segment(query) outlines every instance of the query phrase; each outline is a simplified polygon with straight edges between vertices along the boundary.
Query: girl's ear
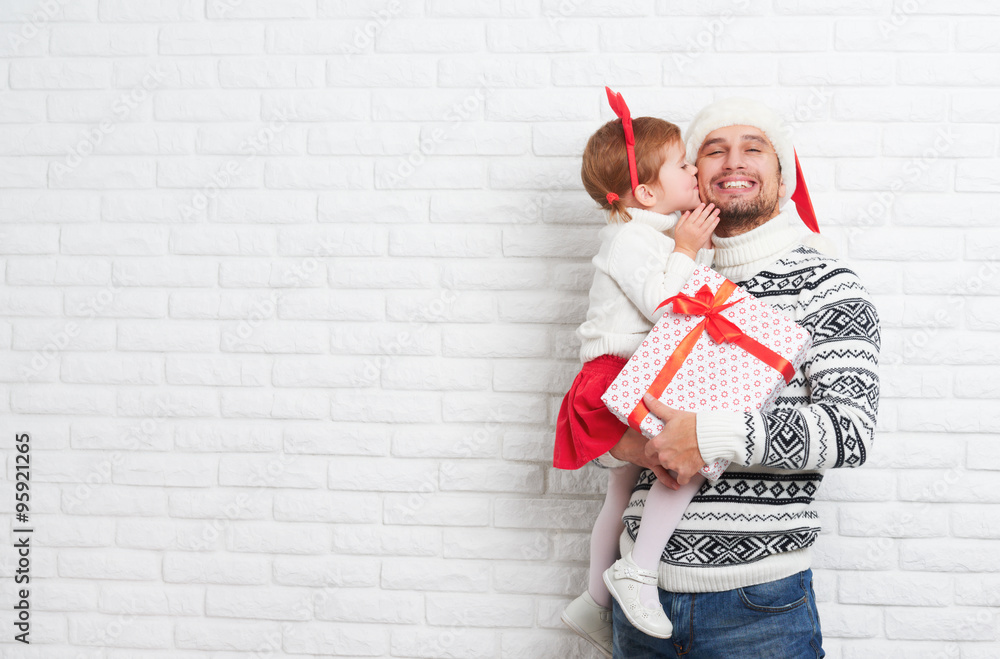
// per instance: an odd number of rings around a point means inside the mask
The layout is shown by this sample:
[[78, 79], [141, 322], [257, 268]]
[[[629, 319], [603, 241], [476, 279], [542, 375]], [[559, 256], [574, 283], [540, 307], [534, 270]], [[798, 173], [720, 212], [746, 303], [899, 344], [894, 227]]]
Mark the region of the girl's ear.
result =
[[656, 197], [650, 186], [644, 183], [637, 186], [633, 195], [636, 200], [637, 201], [645, 206], [651, 206], [655, 204]]

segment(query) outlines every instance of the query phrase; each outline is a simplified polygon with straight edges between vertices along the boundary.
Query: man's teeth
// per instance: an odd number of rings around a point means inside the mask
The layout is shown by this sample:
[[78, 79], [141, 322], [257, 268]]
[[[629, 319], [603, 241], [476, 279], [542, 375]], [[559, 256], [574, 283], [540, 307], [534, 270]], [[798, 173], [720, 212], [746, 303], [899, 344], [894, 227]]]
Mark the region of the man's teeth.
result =
[[731, 181], [725, 182], [722, 185], [723, 188], [748, 188], [752, 186], [752, 183], [745, 181]]

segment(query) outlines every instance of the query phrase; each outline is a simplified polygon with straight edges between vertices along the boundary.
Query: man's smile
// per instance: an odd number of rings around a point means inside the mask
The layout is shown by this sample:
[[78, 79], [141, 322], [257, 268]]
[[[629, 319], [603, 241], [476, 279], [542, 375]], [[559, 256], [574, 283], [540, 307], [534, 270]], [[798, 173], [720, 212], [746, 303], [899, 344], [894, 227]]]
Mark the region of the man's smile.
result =
[[729, 176], [721, 179], [712, 185], [715, 191], [723, 194], [732, 195], [738, 195], [752, 192], [756, 190], [758, 184], [754, 179], [744, 176]]

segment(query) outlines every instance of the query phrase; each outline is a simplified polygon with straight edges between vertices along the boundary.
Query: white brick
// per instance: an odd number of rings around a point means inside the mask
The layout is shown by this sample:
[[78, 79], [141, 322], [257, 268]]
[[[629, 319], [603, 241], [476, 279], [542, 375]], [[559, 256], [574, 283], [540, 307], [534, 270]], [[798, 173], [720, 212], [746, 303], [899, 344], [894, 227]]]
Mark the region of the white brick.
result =
[[334, 390], [331, 395], [331, 418], [335, 421], [378, 422], [404, 422], [408, 423], [423, 422], [435, 422], [440, 420], [441, 395], [437, 393], [413, 392], [390, 392]]
[[[349, 59], [341, 57], [333, 57], [327, 61], [326, 72], [326, 85], [333, 87], [408, 87], [423, 88], [433, 85], [435, 78], [435, 61], [440, 58], [432, 55], [418, 56], [410, 54], [402, 55], [380, 54], [374, 55], [353, 54]], [[328, 44], [329, 37], [321, 34], [316, 40], [316, 44], [313, 48], [321, 49]], [[476, 83], [463, 82], [460, 86], [468, 86]], [[290, 49], [296, 46], [289, 44]], [[340, 48], [345, 45], [341, 41]]]
[[246, 584], [264, 584], [270, 580], [270, 562], [268, 558], [227, 553], [223, 554], [193, 554], [189, 552], [166, 553], [162, 559], [162, 577], [164, 581], [175, 583], [197, 583], [241, 585]]
[[847, 85], [854, 86], [875, 85], [884, 86], [893, 84], [898, 57], [894, 56], [879, 57], [869, 52], [862, 55], [841, 55], [835, 60], [831, 60], [825, 55], [804, 55], [780, 60], [778, 71], [778, 82], [784, 85]]
[[335, 434], [331, 437], [327, 423], [311, 423], [298, 427], [285, 423], [284, 442], [283, 450], [287, 453], [345, 455], [384, 455], [388, 453], [388, 439], [389, 431], [387, 427], [381, 427], [376, 424], [363, 424], [337, 423]]
[[956, 469], [938, 470], [908, 470], [899, 477], [899, 499], [906, 501], [944, 501], [989, 502], [1000, 501], [1000, 497], [989, 484], [994, 474], [982, 471], [975, 471], [963, 473]]
[[393, 656], [409, 656], [424, 659], [446, 659], [462, 657], [469, 659], [489, 659], [496, 656], [497, 648], [496, 634], [491, 630], [473, 630], [458, 628], [448, 628], [444, 630], [430, 628], [422, 629], [400, 628], [392, 631], [390, 645]]
[[123, 520], [118, 524], [115, 542], [117, 546], [138, 549], [194, 551], [211, 551], [223, 549], [223, 544], [218, 530], [213, 523], [201, 521], [149, 520]]
[[[905, 430], [927, 432], [996, 432], [1000, 431], [1000, 409], [984, 405], [976, 399], [966, 400], [959, 399], [942, 401], [903, 401], [900, 405], [901, 428]], [[953, 360], [958, 363], [975, 363], [975, 359], [970, 354], [967, 359]], [[984, 360], [989, 363], [995, 362], [995, 359]]]
[[405, 492], [432, 492], [437, 489], [439, 478], [439, 466], [436, 461], [423, 461], [376, 458], [339, 458], [329, 464], [327, 487], [334, 490], [346, 490], [369, 491], [375, 483], [380, 483], [379, 489], [386, 491]]
[[534, 617], [534, 601], [527, 597], [500, 595], [453, 595], [429, 593], [427, 597], [427, 622], [432, 625], [456, 626], [461, 628], [476, 627], [531, 627]]
[[264, 25], [238, 25], [196, 24], [168, 25], [159, 30], [159, 54], [164, 55], [231, 55], [242, 54], [246, 55], [258, 53], [263, 50], [264, 36]]
[[840, 637], [873, 639], [878, 634], [882, 627], [882, 610], [873, 607], [861, 606], [828, 605], [822, 615], [821, 625], [824, 637]]
[[280, 588], [272, 586], [265, 588], [255, 588], [243, 586], [209, 586], [206, 590], [205, 607], [206, 616], [246, 619], [281, 620], [307, 620], [312, 617], [315, 594], [311, 589], [299, 588]]
[[12, 62], [9, 74], [11, 89], [104, 89], [110, 86], [111, 74], [110, 64], [100, 60], [55, 60], [33, 61], [29, 60]]
[[59, 577], [74, 579], [152, 580], [160, 578], [160, 556], [154, 552], [119, 549], [99, 548], [101, 549], [64, 549], [58, 553]]
[[575, 530], [590, 530], [603, 502], [597, 501], [549, 499], [497, 499], [494, 505], [494, 524], [498, 527]]
[[[551, 79], [550, 69], [551, 63], [545, 59], [495, 56], [488, 57], [467, 56], [442, 56], [437, 61], [436, 75], [438, 84], [443, 87], [476, 87], [485, 81], [492, 88], [508, 87], [517, 88], [533, 87], [538, 88], [544, 87]], [[487, 25], [488, 31], [492, 23]]]
[[988, 122], [987, 117], [993, 116], [1000, 105], [1000, 94], [984, 90], [974, 91], [956, 91], [951, 100], [952, 111], [949, 115], [950, 120], [960, 122]]
[[941, 21], [937, 19], [896, 13], [874, 19], [870, 17], [860, 18], [841, 18], [836, 21], [834, 45], [837, 51], [889, 51], [893, 52], [910, 51], [926, 52], [931, 51], [946, 51], [949, 47], [949, 33], [941, 28]]
[[421, 593], [397, 592], [390, 592], [374, 589], [353, 589], [349, 591], [337, 592], [316, 604], [315, 615], [317, 619], [339, 622], [380, 623], [385, 625], [414, 624], [424, 622], [424, 597]]
[[281, 628], [278, 623], [267, 623], [256, 621], [191, 620], [181, 619], [174, 624], [174, 642], [178, 648], [196, 649], [204, 651], [213, 650], [270, 652], [282, 638]]
[[598, 116], [600, 96], [588, 91], [570, 90], [537, 91], [496, 89], [491, 91], [486, 101], [486, 119], [492, 121], [548, 121], [552, 120], [567, 121], [597, 120]]
[[540, 467], [534, 466], [463, 461], [463, 462], [443, 462], [440, 467], [440, 486], [443, 491], [453, 490], [479, 492], [483, 491], [494, 492], [518, 492], [532, 494], [541, 494], [544, 487], [544, 472]]
[[597, 24], [578, 21], [559, 20], [557, 16], [553, 19], [527, 21], [523, 20], [510, 21], [492, 20], [486, 25], [486, 45], [489, 52], [512, 53], [531, 53], [576, 52], [596, 51]]
[[552, 58], [552, 84], [559, 86], [582, 87], [598, 86], [609, 80], [614, 80], [616, 85], [627, 86], [634, 85], [638, 86], [647, 85], [661, 77], [661, 58], [657, 53], [630, 55], [563, 55]]
[[392, 493], [385, 495], [383, 521], [387, 524], [405, 524], [459, 526], [484, 526], [489, 522], [489, 500], [462, 495], [421, 492], [420, 493], [398, 494]]
[[996, 568], [995, 556], [1000, 544], [991, 540], [937, 539], [914, 539], [901, 541], [899, 545], [899, 565], [902, 569], [927, 572], [957, 572], [961, 573], [980, 572], [995, 572]]
[[315, 654], [331, 656], [384, 656], [388, 652], [389, 644], [384, 631], [373, 632], [367, 627], [350, 624], [315, 622], [294, 623], [283, 636], [280, 630], [268, 649], [270, 653], [279, 643], [282, 650], [298, 654]]
[[153, 649], [157, 648], [166, 649], [173, 647], [173, 635], [169, 626], [163, 624], [162, 620], [130, 616], [128, 624], [121, 624], [122, 616], [87, 613], [72, 615], [68, 620], [69, 641], [79, 646], [98, 645], [130, 648]]
[[974, 506], [967, 506], [951, 512], [951, 526], [954, 537], [990, 539], [1000, 537], [1000, 507], [989, 505], [976, 505]]
[[993, 192], [1000, 191], [1000, 178], [987, 170], [997, 161], [977, 161], [971, 162], [959, 162], [956, 167], [955, 174], [955, 189], [959, 191], [970, 191]]
[[[167, 513], [167, 496], [165, 491], [103, 484], [98, 485], [81, 483], [77, 485], [68, 485], [61, 489], [61, 509], [75, 515], [108, 515], [164, 517]], [[113, 453], [106, 466], [101, 466], [100, 472], [103, 473], [121, 459], [120, 453], [116, 458]]]
[[309, 129], [308, 150], [309, 154], [328, 155], [392, 155], [409, 154], [419, 146], [420, 127], [400, 122], [392, 124], [384, 124], [377, 126], [360, 126], [356, 124], [338, 123]]
[[966, 609], [960, 610], [945, 610], [925, 608], [903, 607], [885, 610], [885, 630], [887, 638], [894, 639], [969, 641], [996, 641], [996, 632], [993, 613], [987, 610]]
[[276, 583], [292, 586], [320, 586], [338, 588], [372, 587], [378, 583], [380, 562], [369, 558], [359, 558], [322, 555], [320, 556], [278, 556], [274, 558], [273, 578]]
[[224, 455], [220, 457], [218, 476], [219, 485], [266, 487], [287, 487], [311, 489], [321, 487], [325, 480], [325, 465], [314, 460], [279, 454], [275, 456], [256, 456]]
[[[707, 83], [720, 86], [739, 86], [748, 85], [771, 86], [777, 82], [778, 70], [778, 60], [775, 55], [770, 53], [764, 54], [748, 53], [734, 59], [728, 54], [692, 49], [689, 36], [684, 36], [683, 41], [686, 45], [682, 52], [677, 52], [664, 56], [662, 64], [664, 85], [694, 88], [702, 87]], [[709, 33], [698, 31], [698, 37]], [[691, 88], [691, 92], [697, 94], [698, 90]]]
[[261, 116], [261, 103], [259, 95], [253, 92], [237, 91], [198, 92], [161, 90], [154, 96], [153, 103], [156, 121], [199, 122], [225, 122], [258, 120]]
[[[271, 517], [272, 505], [271, 493], [233, 491], [215, 487], [211, 492], [184, 490], [172, 491], [169, 496], [169, 515], [174, 518], [212, 519], [211, 527], [216, 531], [223, 526], [222, 520], [264, 519]], [[295, 496], [292, 492], [284, 496]]]
[[839, 508], [838, 532], [845, 536], [889, 538], [940, 537], [947, 535], [949, 514], [946, 508], [938, 506], [907, 504], [866, 503], [843, 505]]
[[[721, 51], [730, 52], [758, 51], [761, 43], [765, 41], [774, 44], [776, 50], [783, 52], [805, 52], [829, 49], [833, 42], [831, 25], [825, 20], [800, 17], [764, 17], [757, 19], [751, 17], [734, 20], [726, 27], [724, 32], [715, 42], [716, 48]], [[712, 29], [707, 27], [708, 21], [702, 21], [706, 26], [701, 29]]]
[[499, 456], [499, 432], [497, 428], [488, 429], [481, 425], [464, 426], [449, 423], [445, 425], [436, 425], [428, 427], [418, 427], [414, 426], [394, 431], [391, 439], [393, 456], [416, 457], [458, 458], [471, 457], [491, 458]]
[[955, 39], [956, 49], [960, 51], [987, 52], [1000, 52], [1000, 37], [998, 37], [997, 29], [1000, 24], [998, 20], [980, 17], [973, 20], [960, 20], [955, 23]]
[[508, 529], [488, 529], [470, 533], [464, 529], [445, 529], [443, 539], [443, 556], [447, 558], [487, 559], [500, 560], [543, 560], [549, 557], [550, 542], [544, 532], [519, 531]]
[[[887, 538], [856, 538], [828, 536], [812, 546], [814, 567], [829, 570], [891, 570], [899, 565], [900, 542]], [[940, 542], [936, 539], [928, 542]]]
[[968, 445], [967, 458], [968, 462], [967, 467], [974, 469], [1000, 469], [1000, 442], [997, 442], [991, 435], [983, 438], [973, 438], [969, 440]]
[[273, 3], [266, 0], [246, 0], [242, 2], [233, 4], [219, 3], [206, 3], [207, 17], [211, 19], [270, 19], [293, 18], [311, 18], [316, 16], [315, 3], [308, 0], [290, 0], [280, 3]]
[[475, 561], [467, 561], [432, 559], [413, 559], [406, 561], [387, 561], [382, 564], [381, 585], [384, 589], [395, 590], [446, 591], [483, 592], [487, 590], [490, 581], [489, 564]]
[[930, 121], [940, 122], [944, 119], [947, 105], [945, 96], [935, 91], [918, 89], [911, 90], [906, 94], [888, 96], [881, 91], [844, 89], [836, 92], [831, 99], [833, 118], [838, 121], [878, 121], [882, 122], [897, 121], [901, 122]]
[[577, 595], [585, 586], [585, 570], [581, 568], [572, 568], [555, 566], [513, 565], [498, 564], [493, 569], [495, 582], [498, 592], [551, 595]]
[[954, 588], [955, 604], [969, 606], [1000, 606], [1000, 575], [984, 574], [974, 574], [972, 575], [955, 575], [951, 577], [955, 584]]
[[[346, 67], [358, 61], [353, 55], [360, 55], [360, 50], [352, 43], [356, 39], [363, 44], [365, 39], [371, 40], [371, 36], [364, 34], [366, 29], [370, 30], [367, 22], [358, 20], [338, 21], [282, 22], [275, 21], [266, 26], [266, 49], [268, 53], [279, 55], [292, 55], [335, 54], [340, 56], [330, 62], [331, 66]], [[257, 52], [256, 42], [251, 41], [245, 49], [246, 53]], [[246, 27], [236, 28], [235, 26], [229, 29], [240, 29], [246, 31]], [[333, 18], [342, 18], [341, 14]]]
[[49, 34], [49, 52], [53, 55], [76, 56], [105, 56], [109, 55], [120, 56], [141, 55], [148, 56], [155, 53], [156, 31], [153, 26], [102, 26], [90, 24], [85, 26], [77, 25], [53, 25]]
[[161, 583], [154, 586], [130, 583], [125, 585], [111, 584], [101, 586], [97, 607], [102, 613], [172, 616], [199, 616], [204, 614], [204, 590], [200, 587], [166, 585]]
[[485, 38], [485, 29], [482, 23], [467, 21], [438, 21], [431, 19], [408, 20], [400, 18], [387, 23], [375, 39], [375, 52], [404, 53], [431, 53], [476, 52], [482, 50]]
[[432, 557], [441, 555], [441, 531], [433, 528], [405, 527], [396, 527], [376, 525], [354, 525], [338, 524], [333, 530], [333, 549], [336, 554], [355, 554], [367, 556], [380, 555], [396, 557], [403, 556], [419, 556]]

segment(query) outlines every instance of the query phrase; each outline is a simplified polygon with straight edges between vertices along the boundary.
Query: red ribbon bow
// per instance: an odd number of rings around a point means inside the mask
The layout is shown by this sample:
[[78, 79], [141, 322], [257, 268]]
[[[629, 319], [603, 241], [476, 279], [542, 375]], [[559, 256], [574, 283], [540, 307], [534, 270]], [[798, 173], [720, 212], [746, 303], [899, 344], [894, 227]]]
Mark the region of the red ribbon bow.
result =
[[[658, 399], [686, 360], [705, 329], [716, 343], [729, 342], [739, 346], [765, 363], [781, 372], [787, 383], [794, 377], [795, 370], [791, 363], [780, 355], [748, 336], [735, 324], [721, 315], [721, 311], [740, 303], [744, 298], [723, 304], [737, 287], [735, 283], [727, 279], [714, 295], [707, 284], [703, 285], [694, 296], [679, 294], [666, 299], [656, 309], [673, 303], [673, 313], [704, 316], [703, 320], [694, 327], [680, 342], [650, 386], [647, 392]], [[649, 412], [641, 398], [629, 417], [629, 425], [637, 430]]]
[[635, 152], [635, 141], [630, 111], [620, 93], [615, 93], [606, 86], [605, 88], [610, 106], [617, 116], [621, 118], [625, 135], [626, 148], [631, 184], [631, 189], [634, 195], [638, 182]]

